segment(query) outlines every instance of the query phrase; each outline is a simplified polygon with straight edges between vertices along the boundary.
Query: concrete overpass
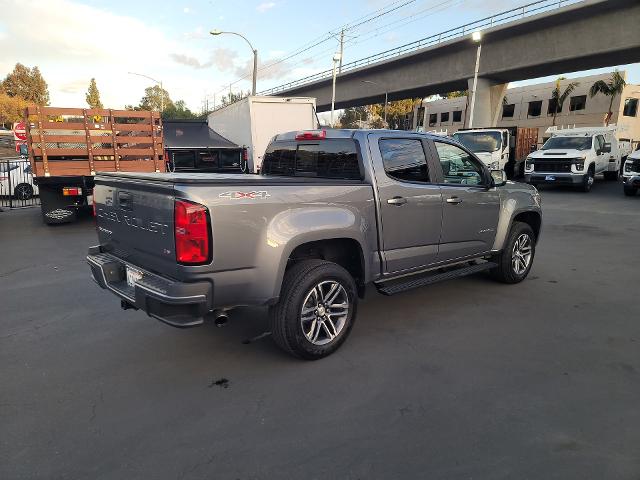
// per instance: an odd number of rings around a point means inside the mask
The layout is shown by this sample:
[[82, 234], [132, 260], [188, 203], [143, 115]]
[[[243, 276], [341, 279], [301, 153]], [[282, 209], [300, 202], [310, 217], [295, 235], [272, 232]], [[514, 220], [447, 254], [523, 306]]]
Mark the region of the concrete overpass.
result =
[[[495, 126], [507, 82], [635, 62], [640, 61], [640, 0], [586, 0], [483, 30], [482, 47], [474, 120], [474, 126]], [[476, 46], [468, 34], [428, 47], [422, 48], [365, 66], [358, 66], [358, 62], [353, 62], [353, 68], [338, 75], [336, 86], [336, 109], [384, 102], [384, 87], [362, 81], [368, 81], [388, 87], [389, 100], [419, 97], [459, 90], [471, 90], [476, 58]], [[317, 98], [318, 111], [329, 111], [331, 102], [331, 76], [299, 85], [278, 87], [261, 93], [282, 96], [309, 96]]]

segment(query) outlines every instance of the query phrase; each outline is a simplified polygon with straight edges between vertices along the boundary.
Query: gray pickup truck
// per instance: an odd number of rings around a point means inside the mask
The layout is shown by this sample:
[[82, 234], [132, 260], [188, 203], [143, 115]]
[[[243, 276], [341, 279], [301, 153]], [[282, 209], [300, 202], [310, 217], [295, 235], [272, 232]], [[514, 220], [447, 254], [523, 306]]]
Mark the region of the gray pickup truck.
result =
[[120, 298], [123, 309], [138, 309], [173, 326], [188, 327], [202, 324], [207, 317], [221, 323], [234, 306], [268, 305], [271, 330], [276, 343], [287, 352], [304, 359], [318, 359], [335, 351], [346, 339], [354, 323], [358, 298], [363, 298], [366, 285], [373, 283], [380, 293], [390, 295], [441, 281], [485, 271], [501, 282], [514, 284], [523, 280], [530, 271], [541, 229], [542, 214], [539, 194], [533, 186], [504, 181], [504, 172], [492, 172], [463, 146], [447, 138], [419, 133], [377, 130], [316, 130], [276, 135], [265, 153], [261, 175], [107, 173], [96, 175], [94, 194], [99, 245], [90, 248], [87, 259], [94, 281]]

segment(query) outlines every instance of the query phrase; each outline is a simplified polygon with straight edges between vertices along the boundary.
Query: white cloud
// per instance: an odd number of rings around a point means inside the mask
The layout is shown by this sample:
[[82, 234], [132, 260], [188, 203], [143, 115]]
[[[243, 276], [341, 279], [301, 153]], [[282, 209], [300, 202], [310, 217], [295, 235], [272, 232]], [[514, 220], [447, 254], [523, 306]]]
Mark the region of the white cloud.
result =
[[214, 66], [219, 70], [225, 72], [233, 70], [235, 66], [235, 61], [238, 55], [236, 51], [234, 50], [223, 48], [215, 48], [207, 61], [201, 61], [197, 58], [186, 54], [176, 53], [171, 53], [170, 58], [177, 63], [197, 69], [202, 69]]
[[75, 93], [86, 92], [88, 88], [90, 82], [90, 78], [83, 78], [69, 81], [65, 83], [59, 85], [59, 90], [64, 93], [75, 94]]
[[263, 2], [256, 7], [256, 10], [260, 12], [260, 13], [264, 13], [269, 10], [275, 7], [277, 3], [273, 2]]
[[187, 14], [191, 13], [192, 12], [190, 8], [188, 7], [184, 7], [183, 10], [184, 13]]

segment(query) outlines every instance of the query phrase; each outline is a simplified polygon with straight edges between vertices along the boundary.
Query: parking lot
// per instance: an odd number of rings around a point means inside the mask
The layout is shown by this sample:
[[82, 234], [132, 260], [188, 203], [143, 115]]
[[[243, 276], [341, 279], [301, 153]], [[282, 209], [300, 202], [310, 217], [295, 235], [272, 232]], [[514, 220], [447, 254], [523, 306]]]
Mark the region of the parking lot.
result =
[[511, 286], [498, 284], [481, 275], [384, 298], [371, 288], [349, 340], [336, 354], [318, 362], [297, 361], [278, 350], [267, 335], [265, 311], [253, 308], [235, 312], [229, 326], [176, 330], [138, 312], [122, 311], [116, 299], [93, 284], [83, 256], [96, 239], [92, 219], [56, 227], [44, 226], [37, 208], [0, 212], [0, 479], [125, 479], [414, 478], [445, 479], [640, 479], [640, 308], [638, 302], [640, 255], [640, 197], [624, 197], [620, 184], [599, 180], [590, 194], [543, 188], [544, 226], [532, 272], [525, 282]]

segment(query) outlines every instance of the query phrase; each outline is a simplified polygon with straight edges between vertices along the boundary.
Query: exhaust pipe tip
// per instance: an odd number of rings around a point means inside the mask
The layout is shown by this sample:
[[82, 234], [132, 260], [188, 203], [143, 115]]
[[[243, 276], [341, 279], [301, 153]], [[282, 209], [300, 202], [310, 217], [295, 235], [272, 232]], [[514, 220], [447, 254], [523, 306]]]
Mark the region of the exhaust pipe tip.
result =
[[229, 319], [228, 315], [223, 311], [219, 311], [221, 312], [215, 312], [214, 323], [217, 327], [222, 327], [226, 325], [228, 323]]

